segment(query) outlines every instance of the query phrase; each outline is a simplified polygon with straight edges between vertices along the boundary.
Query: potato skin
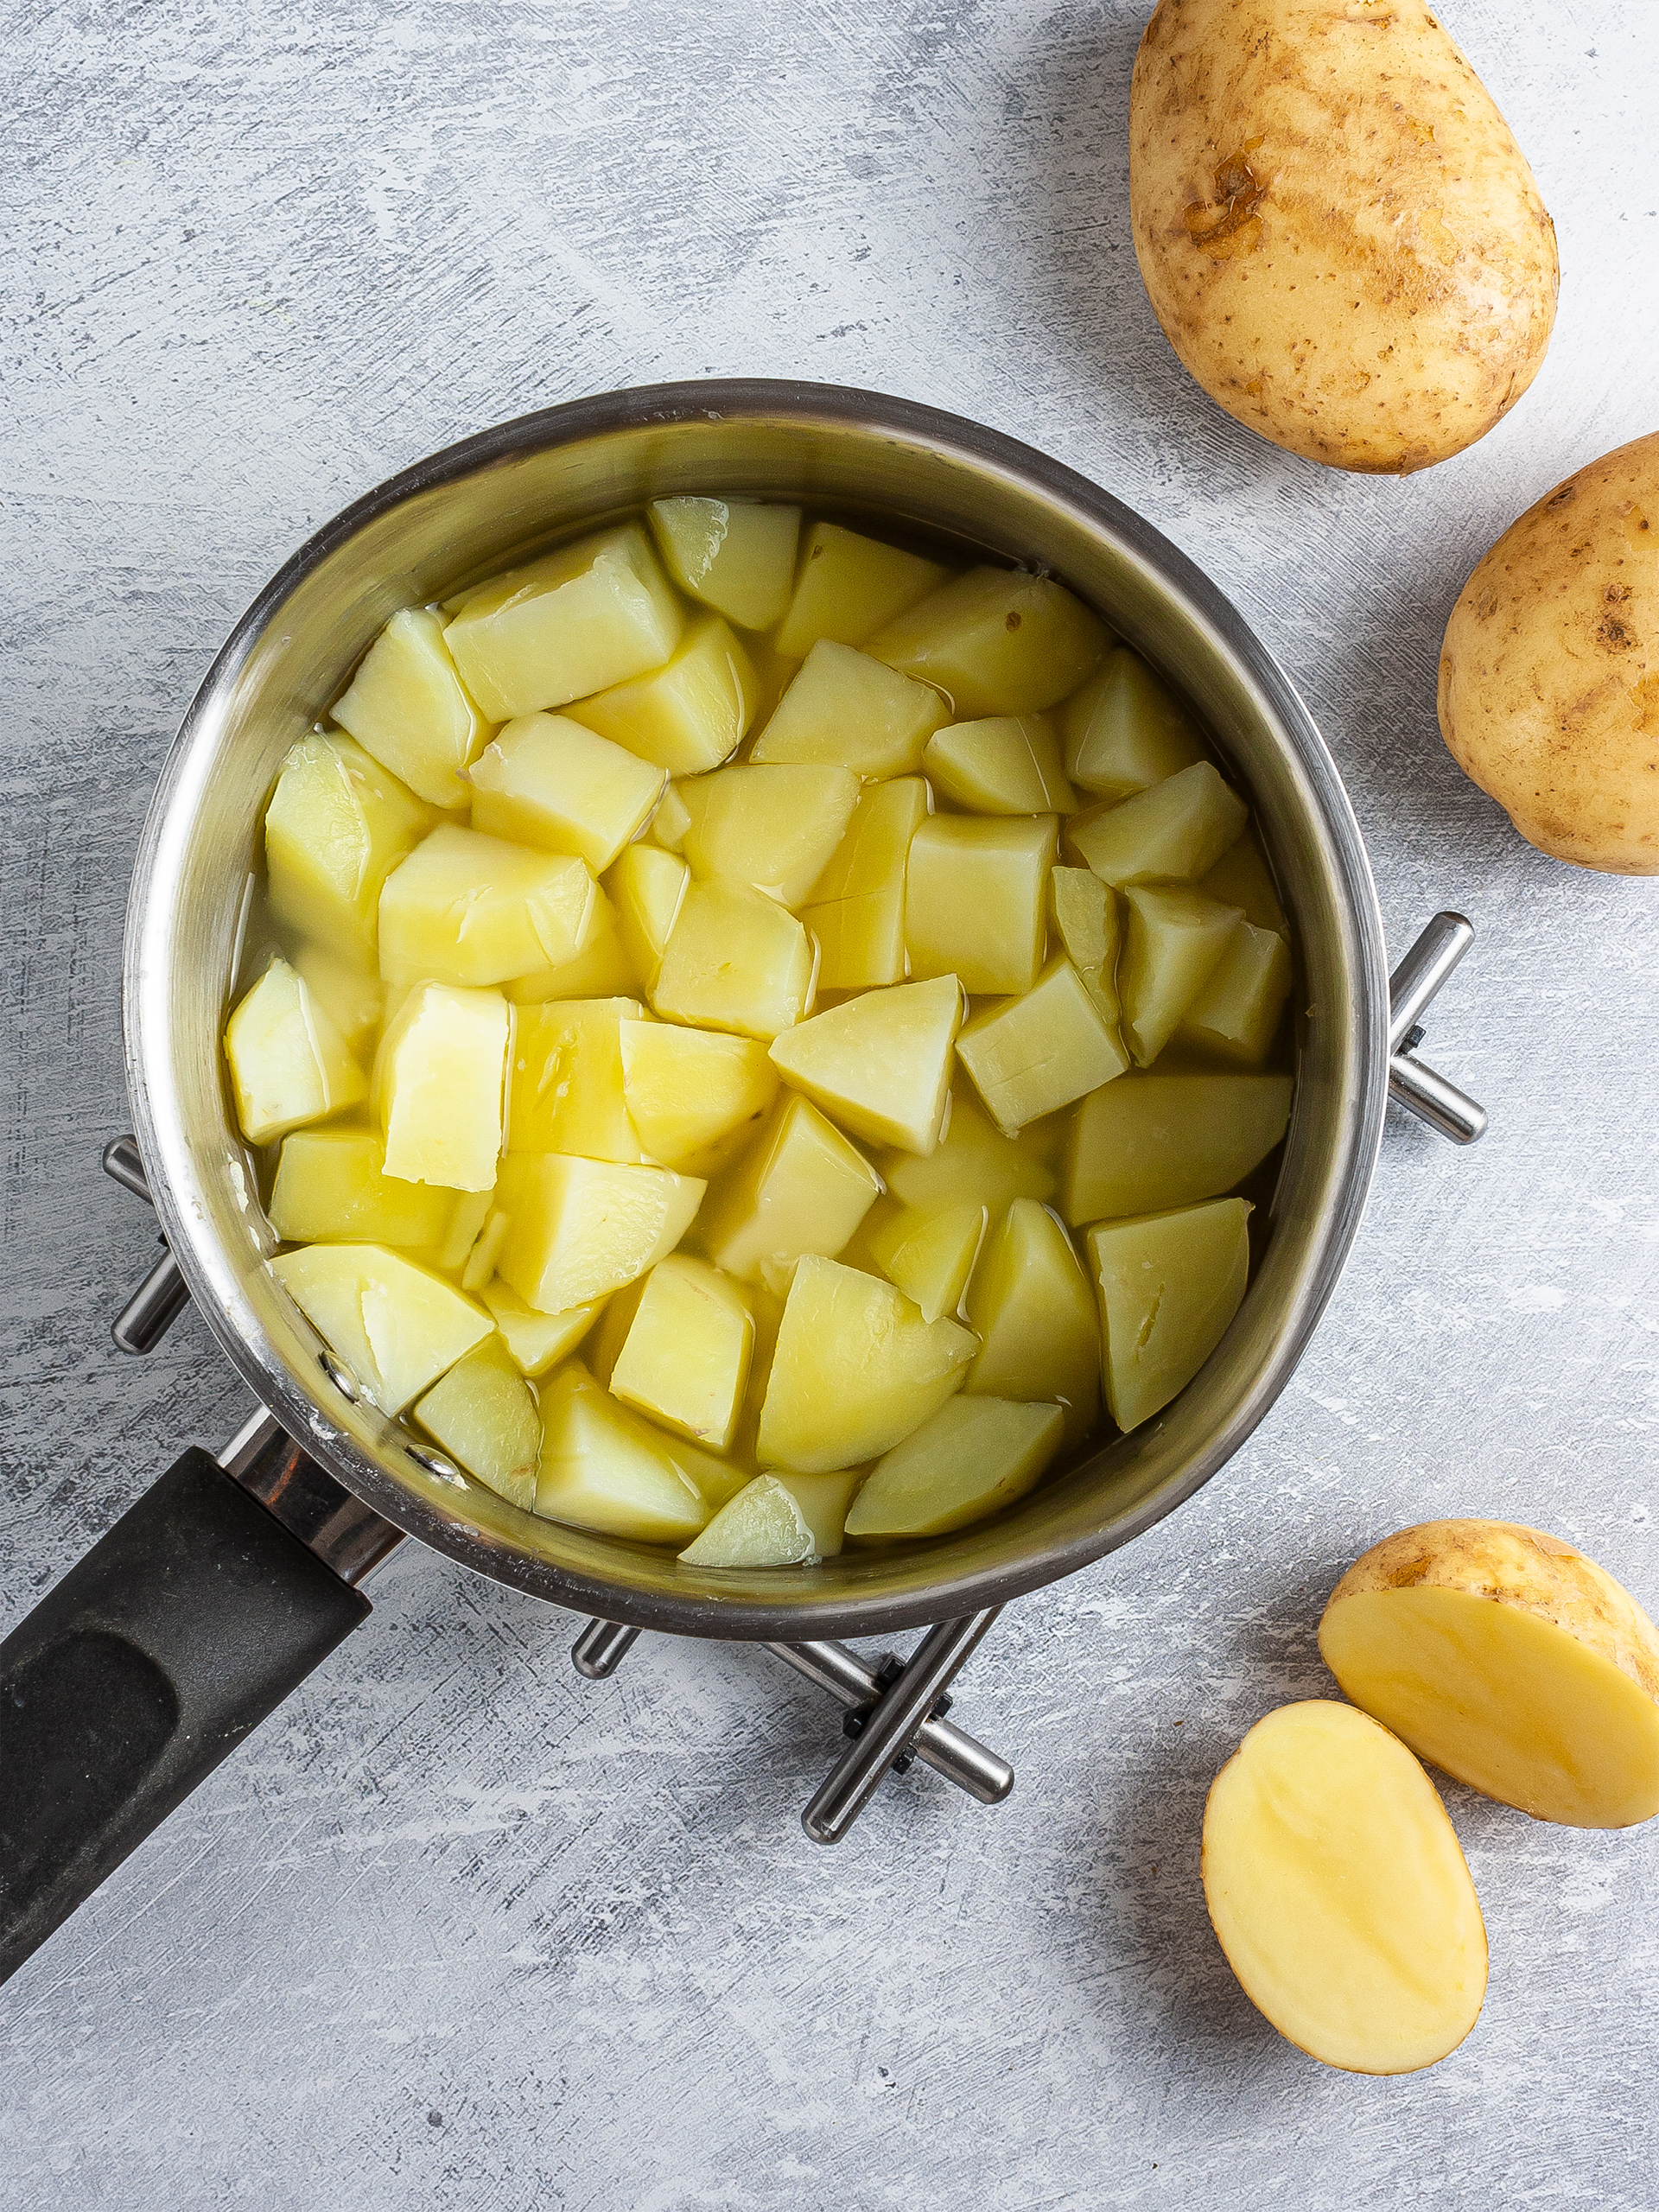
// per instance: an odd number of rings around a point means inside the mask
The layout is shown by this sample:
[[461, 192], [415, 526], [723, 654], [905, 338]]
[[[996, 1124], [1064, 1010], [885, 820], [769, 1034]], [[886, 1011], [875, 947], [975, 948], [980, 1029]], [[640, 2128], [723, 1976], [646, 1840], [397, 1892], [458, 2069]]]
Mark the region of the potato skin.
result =
[[1130, 104], [1130, 207], [1135, 251], [1154, 309], [1185, 366], [1224, 410], [1281, 446], [1327, 465], [1369, 474], [1408, 474], [1462, 450], [1493, 427], [1530, 385], [1548, 346], [1560, 280], [1554, 232], [1527, 162], [1491, 95], [1422, 0], [1160, 0], [1136, 56]]
[[1659, 433], [1613, 451], [1570, 476], [1515, 523], [1474, 569], [1453, 608], [1443, 641], [1439, 678], [1439, 721], [1448, 749], [1470, 778], [1505, 808], [1520, 834], [1550, 855], [1610, 874], [1659, 874]]

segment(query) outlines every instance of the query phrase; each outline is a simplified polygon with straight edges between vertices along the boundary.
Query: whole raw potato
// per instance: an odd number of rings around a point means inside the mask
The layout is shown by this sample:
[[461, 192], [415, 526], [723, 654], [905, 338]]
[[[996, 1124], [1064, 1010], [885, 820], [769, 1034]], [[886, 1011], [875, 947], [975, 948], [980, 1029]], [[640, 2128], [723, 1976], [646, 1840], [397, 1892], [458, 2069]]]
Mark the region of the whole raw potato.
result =
[[1548, 348], [1560, 280], [1554, 232], [1526, 161], [1489, 93], [1422, 0], [1160, 0], [1142, 40], [1134, 72], [1130, 114], [1130, 205], [1135, 246], [1154, 309], [1180, 359], [1204, 389], [1235, 418], [1294, 452], [1344, 470], [1404, 474], [1462, 450], [1492, 428], [1531, 383]]
[[1659, 874], [1659, 433], [1637, 441], [1584, 467], [1529, 510], [1495, 544], [1470, 576], [1447, 623], [1439, 671], [1439, 721], [1447, 747], [1465, 772], [1506, 809], [1519, 832], [1548, 855], [1609, 873]]

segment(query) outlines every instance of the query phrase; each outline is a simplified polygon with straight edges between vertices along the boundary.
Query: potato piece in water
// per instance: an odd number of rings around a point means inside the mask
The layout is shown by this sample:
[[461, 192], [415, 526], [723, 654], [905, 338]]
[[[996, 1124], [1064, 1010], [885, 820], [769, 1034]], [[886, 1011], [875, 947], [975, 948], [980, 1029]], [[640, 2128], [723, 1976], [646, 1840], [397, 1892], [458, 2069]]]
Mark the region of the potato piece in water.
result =
[[929, 594], [950, 573], [939, 564], [824, 521], [809, 526], [803, 539], [793, 595], [775, 637], [776, 650], [785, 658], [803, 659], [820, 639], [857, 646], [882, 625]]
[[1031, 1198], [1015, 1198], [988, 1240], [969, 1288], [966, 1319], [981, 1340], [965, 1388], [968, 1395], [1056, 1403], [1062, 1408], [1066, 1445], [1077, 1444], [1096, 1425], [1100, 1402], [1103, 1348], [1095, 1295], [1069, 1239], [1049, 1211]]
[[502, 1141], [502, 1097], [510, 1029], [508, 1004], [498, 991], [459, 989], [442, 984], [423, 984], [410, 991], [383, 1038], [375, 1072], [375, 1101], [385, 1136], [386, 1173], [411, 1182], [435, 1184], [454, 1191], [486, 1192], [494, 1183]]
[[1116, 1077], [1130, 1065], [1115, 1026], [1109, 1024], [1071, 963], [1062, 957], [1051, 963], [1030, 992], [982, 1010], [964, 1026], [957, 1040], [957, 1054], [1000, 1128], [1010, 1135]]
[[273, 1273], [345, 1366], [365, 1395], [383, 1413], [394, 1416], [492, 1332], [490, 1316], [448, 1282], [392, 1250], [371, 1244], [312, 1244], [278, 1255], [270, 1262]]
[[612, 1393], [664, 1427], [720, 1452], [730, 1446], [748, 1371], [755, 1331], [749, 1304], [739, 1285], [718, 1268], [676, 1253], [660, 1262], [645, 1280], [632, 1316], [607, 1378]]
[[1013, 1198], [1027, 1196], [1045, 1203], [1054, 1194], [1057, 1179], [1045, 1160], [1027, 1143], [1002, 1135], [991, 1124], [964, 1085], [954, 1090], [945, 1131], [936, 1151], [927, 1160], [897, 1151], [879, 1154], [877, 1164], [893, 1196], [910, 1207], [934, 1211], [956, 1204], [984, 1204], [996, 1220]]
[[507, 1147], [511, 1152], [561, 1152], [601, 1160], [637, 1163], [645, 1156], [626, 1105], [620, 1031], [624, 1023], [637, 1023], [645, 1012], [641, 1003], [626, 996], [526, 1006], [518, 1013], [513, 1040], [508, 1095]]
[[568, 707], [569, 716], [675, 776], [694, 775], [715, 767], [732, 754], [747, 732], [760, 698], [760, 681], [751, 657], [724, 620], [707, 618], [691, 626], [673, 656], [660, 667]]
[[442, 622], [427, 608], [413, 608], [395, 613], [359, 664], [351, 684], [333, 709], [333, 719], [423, 799], [449, 810], [466, 805], [469, 791], [461, 774], [486, 745], [491, 728], [465, 690], [445, 642]]
[[1072, 1118], [1063, 1160], [1061, 1204], [1065, 1221], [1076, 1228], [1099, 1219], [1165, 1211], [1222, 1194], [1243, 1180], [1284, 1137], [1289, 1117], [1293, 1082], [1287, 1075], [1127, 1075], [1082, 1101]]
[[518, 1369], [529, 1378], [544, 1374], [581, 1344], [604, 1309], [604, 1299], [593, 1300], [556, 1315], [543, 1314], [530, 1306], [498, 1276], [481, 1289], [480, 1296]]
[[224, 1041], [241, 1131], [251, 1144], [264, 1144], [286, 1132], [353, 1105], [367, 1096], [368, 1080], [334, 1025], [302, 979], [286, 962], [274, 956], [264, 974], [238, 1005], [226, 1025]]
[[864, 788], [841, 844], [813, 889], [811, 901], [801, 909], [801, 918], [820, 944], [819, 989], [826, 991], [898, 984], [906, 978], [905, 912], [906, 863], [912, 840], [928, 814], [928, 787], [921, 777], [906, 776]]
[[928, 740], [947, 717], [948, 709], [938, 694], [849, 646], [825, 638], [814, 645], [749, 753], [753, 762], [840, 765], [868, 779], [918, 774]]
[[720, 1510], [703, 1531], [678, 1556], [688, 1566], [720, 1568], [777, 1567], [805, 1564], [818, 1557], [814, 1531], [792, 1491], [774, 1475], [764, 1474], [753, 1478]]
[[1253, 1208], [1242, 1198], [1222, 1198], [1188, 1209], [1100, 1224], [1088, 1231], [1089, 1250], [1100, 1294], [1106, 1395], [1113, 1418], [1126, 1433], [1151, 1419], [1192, 1379], [1220, 1341], [1243, 1300], [1249, 1274], [1248, 1218]]
[[1037, 980], [1045, 951], [1047, 881], [1058, 835], [1055, 816], [1016, 818], [931, 817], [918, 828], [911, 842], [906, 894], [906, 938], [912, 974], [918, 979], [955, 975], [969, 993], [1001, 995], [1028, 991]]
[[1256, 928], [1241, 915], [1215, 969], [1181, 1018], [1175, 1035], [1180, 1041], [1249, 1067], [1262, 1065], [1272, 1049], [1294, 978], [1288, 946], [1278, 933]]
[[601, 887], [596, 887], [588, 935], [581, 950], [571, 958], [514, 978], [504, 987], [509, 1001], [518, 1006], [531, 1006], [556, 1001], [606, 998], [631, 995], [641, 987], [642, 980], [622, 939], [618, 912]]
[[1075, 810], [1078, 798], [1063, 772], [1058, 734], [1048, 716], [1032, 715], [959, 721], [938, 730], [926, 746], [923, 766], [936, 788], [960, 805], [980, 814], [1014, 816]]
[[982, 565], [950, 580], [868, 639], [870, 655], [944, 691], [957, 720], [1036, 714], [1055, 704], [1088, 677], [1109, 645], [1110, 634], [1095, 613], [1052, 577]]
[[1103, 810], [1080, 817], [1068, 825], [1068, 838], [1094, 873], [1113, 887], [1192, 880], [1208, 872], [1243, 833], [1248, 817], [1243, 801], [1225, 784], [1211, 763], [1204, 760]]
[[369, 1243], [401, 1247], [441, 1247], [444, 1243], [457, 1208], [454, 1191], [388, 1176], [385, 1171], [385, 1147], [380, 1135], [367, 1130], [298, 1130], [283, 1139], [268, 1211], [272, 1227], [283, 1242]]
[[1613, 1579], [1569, 1545], [1534, 1529], [1496, 1521], [1465, 1520], [1427, 1523], [1389, 1536], [1364, 1554], [1338, 1583], [1320, 1622], [1319, 1650], [1348, 1696], [1447, 1774], [1537, 1819], [1580, 1827], [1614, 1828], [1637, 1824], [1659, 1813], [1659, 1634], [1642, 1608]]
[[1114, 804], [1205, 759], [1204, 745], [1185, 707], [1139, 655], [1121, 645], [1110, 652], [1096, 674], [1066, 702], [1061, 712], [1066, 771], [1074, 782]]
[[816, 987], [816, 948], [806, 929], [785, 907], [746, 884], [717, 880], [690, 885], [664, 950], [652, 998], [653, 1009], [665, 1020], [767, 1039], [791, 1027], [810, 1011]]
[[597, 874], [606, 869], [651, 817], [666, 785], [665, 773], [569, 716], [539, 714], [508, 721], [482, 752], [470, 770], [472, 828], [484, 834], [549, 852], [576, 855]]
[[649, 993], [655, 986], [666, 943], [678, 914], [690, 874], [683, 859], [646, 842], [630, 844], [618, 857], [601, 887], [613, 906], [616, 926], [625, 956], [640, 987]]
[[492, 1336], [462, 1358], [414, 1405], [413, 1418], [429, 1437], [470, 1473], [517, 1507], [533, 1510], [542, 1441], [542, 1425], [536, 1398], [499, 1338]]
[[266, 810], [264, 833], [270, 899], [276, 920], [340, 955], [372, 960], [376, 954], [378, 906], [384, 881], [433, 827], [434, 810], [347, 736], [308, 735], [289, 749]]
[[707, 1177], [719, 1171], [754, 1134], [777, 1094], [778, 1078], [763, 1042], [666, 1023], [626, 1019], [619, 1030], [625, 1102], [629, 1117], [648, 1157], [677, 1172]]
[[682, 589], [746, 630], [770, 629], [783, 615], [792, 590], [801, 512], [798, 505], [765, 505], [699, 496], [680, 496], [653, 500], [647, 512], [649, 524], [669, 573]]
[[760, 1281], [765, 1265], [785, 1270], [804, 1253], [832, 1257], [842, 1250], [881, 1191], [880, 1179], [856, 1147], [804, 1097], [787, 1094], [769, 1128], [713, 1190], [697, 1224], [697, 1242], [707, 1255], [726, 1272], [747, 1283]]
[[570, 960], [585, 947], [594, 925], [596, 887], [587, 865], [575, 856], [547, 854], [445, 823], [434, 831], [387, 876], [380, 898], [379, 947], [381, 974], [387, 982], [406, 986], [425, 981], [476, 987], [497, 984]]
[[1060, 1446], [1064, 1424], [1058, 1406], [1007, 1401], [988, 1396], [954, 1396], [879, 1461], [856, 1497], [846, 1519], [845, 1534], [863, 1539], [943, 1535], [969, 1525], [1015, 1502], [1033, 1489]]
[[1127, 925], [1119, 973], [1124, 1037], [1137, 1063], [1144, 1067], [1156, 1058], [1217, 968], [1232, 939], [1240, 914], [1187, 889], [1135, 885], [1126, 889]]
[[1327, 2066], [1382, 2076], [1414, 2071], [1444, 2058], [1468, 2036], [1480, 2013], [1487, 1980], [1487, 1942], [1477, 1895], [1453, 1828], [1428, 1777], [1407, 1748], [1366, 1715], [1330, 1700], [1309, 1700], [1277, 1708], [1254, 1726], [1211, 1787], [1204, 1819], [1202, 1871], [1207, 1907], [1222, 1949], [1249, 1999], [1287, 2040]]
[[501, 1160], [496, 1201], [511, 1223], [498, 1259], [499, 1273], [527, 1303], [543, 1313], [556, 1315], [631, 1283], [675, 1248], [696, 1213], [706, 1185], [658, 1167], [597, 1161], [560, 1154], [514, 1153]]
[[1254, 830], [1248, 828], [1222, 857], [1193, 887], [1219, 904], [1239, 907], [1253, 926], [1288, 937], [1288, 926], [1270, 871]]
[[798, 1025], [773, 1040], [769, 1056], [784, 1077], [855, 1135], [927, 1157], [938, 1145], [953, 1064], [953, 1048], [963, 1014], [963, 993], [954, 976], [868, 992]]
[[306, 984], [313, 998], [338, 1028], [348, 1049], [356, 1056], [372, 1046], [385, 1012], [385, 989], [375, 967], [315, 944], [302, 944], [295, 953], [292, 965]]
[[916, 1303], [925, 1320], [932, 1321], [943, 1314], [957, 1315], [988, 1224], [988, 1209], [982, 1204], [962, 1204], [931, 1214], [902, 1206], [868, 1236], [868, 1254], [889, 1281]]
[[697, 1485], [676, 1460], [672, 1441], [623, 1407], [598, 1385], [578, 1360], [569, 1359], [543, 1388], [543, 1440], [533, 1510], [539, 1516], [645, 1542], [683, 1542], [705, 1525], [710, 1512]]
[[804, 904], [842, 842], [859, 797], [858, 781], [849, 770], [835, 766], [743, 765], [717, 771], [686, 784], [682, 793], [691, 817], [683, 849], [695, 875], [749, 884], [790, 908]]
[[671, 782], [660, 802], [645, 834], [655, 845], [674, 855], [680, 855], [690, 824], [690, 812], [684, 796], [683, 781]]
[[1122, 1014], [1116, 977], [1121, 934], [1116, 897], [1111, 889], [1087, 868], [1054, 867], [1050, 874], [1050, 912], [1052, 925], [1103, 1021], [1116, 1032]]

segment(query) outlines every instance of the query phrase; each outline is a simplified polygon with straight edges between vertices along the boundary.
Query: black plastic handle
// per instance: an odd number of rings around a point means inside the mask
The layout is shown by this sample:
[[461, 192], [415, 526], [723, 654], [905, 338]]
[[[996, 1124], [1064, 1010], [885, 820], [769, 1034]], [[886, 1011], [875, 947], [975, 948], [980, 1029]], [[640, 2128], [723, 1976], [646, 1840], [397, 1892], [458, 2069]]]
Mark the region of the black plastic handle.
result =
[[0, 1981], [3, 1981], [180, 1802], [366, 1617], [372, 1608], [203, 1451], [192, 1448], [120, 1519], [0, 1646]]

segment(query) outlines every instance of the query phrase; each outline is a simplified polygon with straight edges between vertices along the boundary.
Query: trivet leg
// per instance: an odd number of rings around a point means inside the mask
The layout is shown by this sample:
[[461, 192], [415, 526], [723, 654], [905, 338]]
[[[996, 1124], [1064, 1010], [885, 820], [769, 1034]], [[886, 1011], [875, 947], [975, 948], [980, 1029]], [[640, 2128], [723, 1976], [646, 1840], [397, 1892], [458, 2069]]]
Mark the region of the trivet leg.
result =
[[637, 1628], [596, 1618], [590, 1619], [571, 1649], [575, 1669], [590, 1680], [602, 1680], [614, 1673], [641, 1631]]

